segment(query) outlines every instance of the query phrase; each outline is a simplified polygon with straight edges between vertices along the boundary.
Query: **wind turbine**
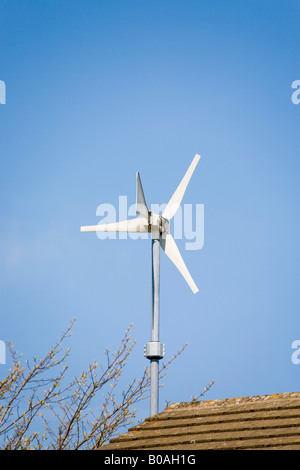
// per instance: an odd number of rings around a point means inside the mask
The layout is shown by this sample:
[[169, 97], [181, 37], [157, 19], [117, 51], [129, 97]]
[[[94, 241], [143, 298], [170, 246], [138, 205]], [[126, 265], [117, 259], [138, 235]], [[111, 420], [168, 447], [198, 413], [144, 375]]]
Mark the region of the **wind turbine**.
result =
[[159, 341], [159, 295], [160, 273], [160, 247], [179, 270], [194, 294], [199, 291], [184, 262], [174, 239], [169, 231], [170, 227], [170, 221], [174, 216], [180, 205], [190, 179], [200, 159], [200, 155], [196, 154], [186, 173], [180, 183], [161, 215], [156, 214], [149, 210], [147, 206], [144, 194], [139, 173], [137, 171], [136, 180], [136, 212], [139, 217], [129, 220], [114, 223], [81, 227], [81, 232], [130, 232], [151, 233], [152, 239], [152, 303], [151, 326], [151, 340], [144, 346], [144, 354], [146, 358], [150, 360], [150, 416], [157, 414], [158, 410], [159, 370], [159, 360], [164, 357], [165, 348], [164, 344]]

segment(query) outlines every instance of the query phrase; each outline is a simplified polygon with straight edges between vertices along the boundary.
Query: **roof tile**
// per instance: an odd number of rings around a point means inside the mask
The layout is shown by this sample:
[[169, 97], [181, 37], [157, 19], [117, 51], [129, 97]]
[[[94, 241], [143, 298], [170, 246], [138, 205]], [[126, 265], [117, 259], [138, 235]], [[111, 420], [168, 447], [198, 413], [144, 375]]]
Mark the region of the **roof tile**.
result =
[[128, 432], [111, 440], [109, 444], [100, 448], [100, 450], [156, 450], [239, 449], [300, 449], [300, 392], [295, 392], [249, 397], [243, 397], [195, 402], [171, 404], [162, 412], [129, 429]]

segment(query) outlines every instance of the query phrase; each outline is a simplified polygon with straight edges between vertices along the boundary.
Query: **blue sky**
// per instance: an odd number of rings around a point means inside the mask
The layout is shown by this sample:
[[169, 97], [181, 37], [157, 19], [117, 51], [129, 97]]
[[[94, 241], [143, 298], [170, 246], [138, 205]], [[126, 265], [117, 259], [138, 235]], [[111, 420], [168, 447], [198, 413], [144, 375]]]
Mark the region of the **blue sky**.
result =
[[[151, 284], [150, 240], [99, 240], [95, 234], [80, 233], [80, 226], [97, 224], [96, 208], [102, 203], [118, 204], [120, 194], [128, 196], [128, 205], [135, 203], [135, 173], [139, 170], [148, 204], [168, 201], [196, 153], [202, 155], [182, 203], [205, 204], [204, 245], [200, 251], [184, 251], [185, 239], [177, 243], [200, 292], [194, 296], [172, 263], [161, 254], [161, 341], [166, 344], [166, 360], [188, 341], [188, 347], [169, 370], [160, 394], [160, 410], [167, 402], [188, 401], [212, 380], [216, 380], [206, 399], [299, 391], [300, 365], [292, 364], [292, 342], [300, 339], [299, 306], [300, 165], [299, 144], [300, 106], [291, 103], [292, 81], [300, 79], [300, 1], [170, 1], [56, 1], [2, 0], [0, 4], [0, 79], [6, 82], [6, 104], [0, 106], [1, 157], [0, 162], [1, 226], [0, 237], [0, 340], [11, 341], [26, 358], [43, 355], [75, 316], [71, 346], [70, 371], [78, 375], [91, 361], [103, 359], [106, 346], [113, 350], [132, 321], [136, 345], [122, 383], [125, 387], [132, 377], [141, 375], [148, 362], [143, 356], [143, 346], [150, 338]], [[148, 403], [141, 404], [139, 419], [148, 416]], [[10, 364], [0, 366], [0, 377], [4, 377]]]

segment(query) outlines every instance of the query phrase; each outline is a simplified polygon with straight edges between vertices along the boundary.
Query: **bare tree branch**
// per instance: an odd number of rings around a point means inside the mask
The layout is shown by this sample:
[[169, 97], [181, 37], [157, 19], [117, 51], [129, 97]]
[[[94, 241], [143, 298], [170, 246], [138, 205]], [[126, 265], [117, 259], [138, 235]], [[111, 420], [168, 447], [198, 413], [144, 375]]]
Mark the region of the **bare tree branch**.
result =
[[[120, 380], [128, 359], [135, 345], [131, 338], [131, 324], [113, 355], [106, 349], [106, 366], [96, 362], [89, 365], [87, 371], [83, 372], [66, 385], [64, 384], [68, 367], [69, 349], [64, 350], [63, 341], [70, 336], [74, 320], [42, 360], [34, 358], [32, 364], [27, 361], [22, 366], [21, 357], [10, 344], [8, 345], [13, 367], [0, 384], [0, 449], [95, 449], [105, 444], [123, 428], [131, 424], [137, 413], [135, 406], [139, 401], [148, 397], [150, 378], [149, 369], [145, 369], [140, 379], [133, 379], [125, 390], [120, 390]], [[186, 344], [159, 370], [160, 378], [164, 377], [169, 366], [185, 350]]]

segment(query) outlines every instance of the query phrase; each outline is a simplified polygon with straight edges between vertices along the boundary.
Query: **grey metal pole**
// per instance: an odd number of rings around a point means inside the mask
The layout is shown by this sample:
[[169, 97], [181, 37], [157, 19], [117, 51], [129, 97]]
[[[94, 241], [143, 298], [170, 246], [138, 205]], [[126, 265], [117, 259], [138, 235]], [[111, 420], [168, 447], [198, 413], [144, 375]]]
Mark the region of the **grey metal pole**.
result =
[[[159, 239], [152, 239], [152, 305], [151, 328], [151, 342], [159, 342], [159, 299], [160, 277], [160, 243]], [[159, 382], [159, 358], [151, 358], [150, 367], [150, 417], [158, 413]]]
[[159, 301], [160, 279], [160, 239], [152, 239], [152, 306], [151, 329], [151, 341], [158, 342], [159, 340]]
[[150, 362], [150, 416], [154, 416], [158, 413], [159, 399], [159, 359], [151, 359]]
[[159, 342], [159, 298], [160, 276], [160, 238], [159, 234], [155, 234], [152, 239], [152, 298], [151, 321], [151, 340], [145, 345], [144, 354], [150, 361], [150, 417], [158, 413], [159, 399], [159, 360], [164, 357], [165, 349], [164, 344]]

